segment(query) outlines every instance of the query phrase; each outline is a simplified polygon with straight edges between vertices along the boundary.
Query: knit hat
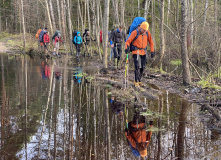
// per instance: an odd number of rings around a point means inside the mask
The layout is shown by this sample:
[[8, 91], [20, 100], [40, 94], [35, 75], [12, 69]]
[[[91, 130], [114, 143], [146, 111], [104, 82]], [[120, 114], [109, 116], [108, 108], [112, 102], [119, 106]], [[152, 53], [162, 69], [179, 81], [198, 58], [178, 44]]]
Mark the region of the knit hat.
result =
[[143, 150], [140, 150], [139, 152], [142, 158], [143, 157], [147, 156], [147, 149]]
[[140, 26], [143, 30], [148, 30], [149, 28], [149, 24], [146, 22], [142, 22]]

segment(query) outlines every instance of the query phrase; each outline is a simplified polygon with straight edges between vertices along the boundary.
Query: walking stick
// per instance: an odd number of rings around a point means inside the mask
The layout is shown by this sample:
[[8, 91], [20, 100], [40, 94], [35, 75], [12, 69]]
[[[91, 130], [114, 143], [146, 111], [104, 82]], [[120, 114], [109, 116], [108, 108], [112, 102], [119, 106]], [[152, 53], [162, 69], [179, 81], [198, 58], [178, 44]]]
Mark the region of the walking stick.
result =
[[128, 111], [126, 105], [125, 106], [125, 121], [126, 127], [128, 130]]
[[128, 81], [128, 72], [129, 64], [128, 66], [129, 60], [128, 56], [129, 57], [127, 52], [126, 60], [125, 73], [125, 89], [126, 89]]

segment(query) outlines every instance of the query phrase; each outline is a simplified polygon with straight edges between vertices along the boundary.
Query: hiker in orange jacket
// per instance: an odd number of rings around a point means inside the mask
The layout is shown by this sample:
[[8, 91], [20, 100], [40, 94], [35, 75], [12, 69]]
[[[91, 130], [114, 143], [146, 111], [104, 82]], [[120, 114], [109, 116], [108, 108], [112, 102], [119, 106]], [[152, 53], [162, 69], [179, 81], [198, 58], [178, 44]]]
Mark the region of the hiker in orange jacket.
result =
[[134, 80], [135, 87], [143, 86], [144, 85], [141, 81], [141, 78], [146, 65], [147, 52], [146, 54], [146, 52], [148, 43], [150, 44], [151, 56], [152, 59], [155, 55], [154, 50], [154, 44], [150, 33], [148, 29], [149, 29], [149, 24], [146, 22], [142, 22], [140, 26], [137, 29], [132, 32], [130, 36], [127, 40], [125, 44], [125, 52], [127, 55], [131, 50], [133, 55], [135, 67], [135, 82]]
[[[152, 131], [146, 131], [145, 117], [141, 115], [140, 114], [139, 112], [135, 112], [133, 119], [133, 120], [128, 123], [128, 130], [126, 127], [125, 132], [125, 134], [129, 145], [134, 156], [139, 156], [143, 157], [147, 156], [147, 148], [149, 144], [152, 135]], [[151, 121], [149, 123], [151, 129], [153, 126], [153, 121]]]

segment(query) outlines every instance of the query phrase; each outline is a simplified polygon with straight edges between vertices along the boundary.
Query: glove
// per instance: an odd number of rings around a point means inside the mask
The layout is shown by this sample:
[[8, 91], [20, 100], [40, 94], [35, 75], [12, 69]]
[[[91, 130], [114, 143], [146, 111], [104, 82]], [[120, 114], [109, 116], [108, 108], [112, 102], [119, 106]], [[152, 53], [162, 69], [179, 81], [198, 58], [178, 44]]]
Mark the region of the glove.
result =
[[126, 134], [127, 132], [127, 137], [129, 135], [129, 131], [126, 127], [125, 130]]
[[130, 49], [128, 45], [126, 49], [125, 48], [125, 52], [127, 55], [130, 51]]
[[151, 57], [152, 59], [155, 55], [155, 53], [153, 52], [151, 52]]
[[153, 125], [153, 121], [151, 121], [153, 120], [149, 121], [149, 125]]

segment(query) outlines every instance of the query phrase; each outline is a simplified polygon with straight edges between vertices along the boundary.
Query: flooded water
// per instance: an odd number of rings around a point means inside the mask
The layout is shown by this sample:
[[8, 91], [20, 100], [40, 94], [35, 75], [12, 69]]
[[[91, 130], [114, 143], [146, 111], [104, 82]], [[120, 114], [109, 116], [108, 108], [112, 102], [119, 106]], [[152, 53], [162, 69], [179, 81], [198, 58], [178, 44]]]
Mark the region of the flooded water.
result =
[[[175, 95], [171, 94], [167, 92], [156, 101], [147, 100], [146, 103], [148, 110], [155, 114], [142, 116], [138, 114], [147, 108], [139, 108], [135, 105], [131, 104], [127, 107], [117, 102], [119, 97], [111, 97], [111, 89], [95, 84], [90, 75], [97, 71], [97, 67], [88, 65], [86, 59], [82, 66], [70, 65], [70, 61], [63, 57], [58, 59], [51, 60], [33, 59], [21, 56], [11, 57], [7, 55], [0, 55], [1, 60], [0, 71], [0, 98], [0, 117], [1, 121], [0, 128], [0, 159], [4, 160], [11, 159], [74, 159], [78, 160], [83, 159], [140, 159], [134, 155], [146, 155], [145, 159], [207, 159], [218, 160], [221, 156], [221, 140], [220, 136], [216, 130], [207, 128], [201, 121], [200, 114], [200, 107], [194, 104], [190, 104]], [[141, 143], [135, 137], [130, 134], [136, 133], [145, 134], [145, 143], [147, 150], [145, 151], [136, 147], [132, 150], [133, 144]], [[143, 122], [145, 127], [134, 130], [125, 134], [125, 128], [131, 129], [132, 125], [135, 127], [141, 124]], [[153, 122], [153, 127], [148, 124]]]

